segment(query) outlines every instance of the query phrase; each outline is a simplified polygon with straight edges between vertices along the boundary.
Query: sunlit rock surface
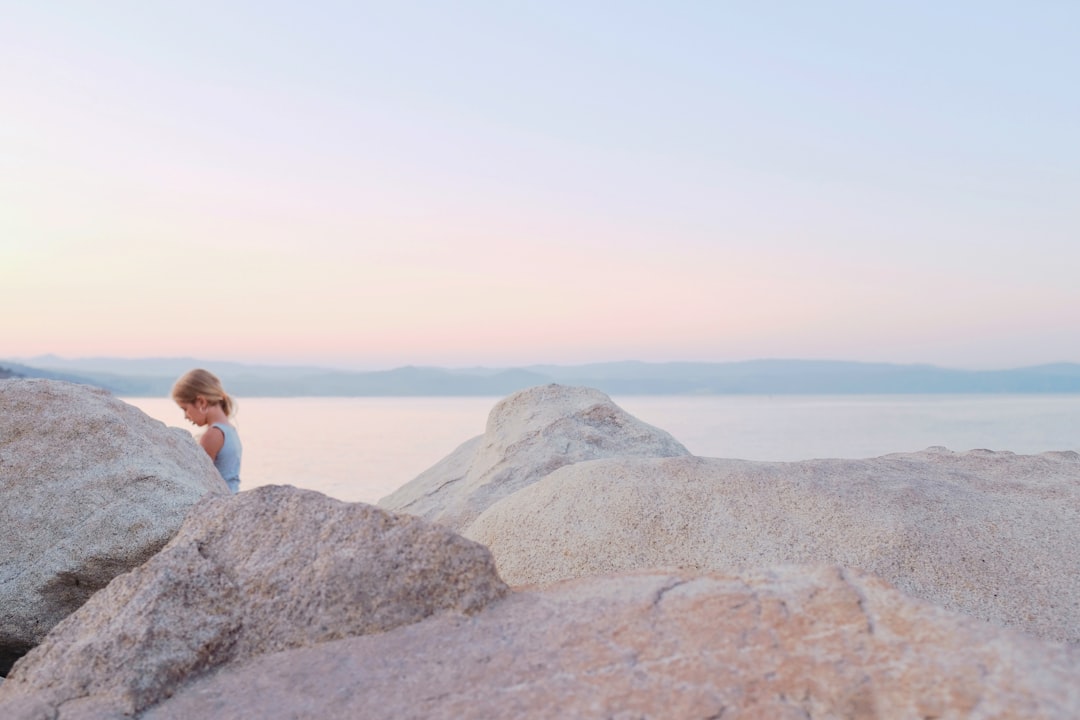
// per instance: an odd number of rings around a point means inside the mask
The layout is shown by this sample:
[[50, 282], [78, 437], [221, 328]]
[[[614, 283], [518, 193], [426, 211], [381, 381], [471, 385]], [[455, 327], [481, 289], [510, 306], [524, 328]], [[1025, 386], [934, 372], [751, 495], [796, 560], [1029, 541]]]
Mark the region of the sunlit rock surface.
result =
[[1005, 452], [976, 451], [959, 453], [938, 449], [862, 460], [814, 460], [786, 463], [696, 458], [606, 460], [564, 467], [492, 506], [471, 525], [466, 534], [492, 549], [502, 577], [510, 584], [547, 583], [566, 578], [661, 566], [721, 570], [787, 563], [836, 563], [878, 574], [911, 595], [996, 623], [1016, 627], [1046, 639], [1080, 641], [1080, 455], [1070, 452], [1023, 456]]
[[378, 503], [380, 507], [421, 516], [460, 531], [493, 503], [536, 482], [559, 467], [583, 461], [616, 457], [668, 457], [689, 455], [688, 451], [668, 433], [636, 419], [613, 403], [608, 396], [594, 389], [550, 384], [518, 392], [497, 403], [489, 415], [485, 434], [468, 441], [442, 461]]
[[185, 430], [170, 428], [100, 389], [51, 380], [0, 379], [0, 564], [0, 670], [6, 670], [16, 658], [41, 641], [47, 632], [118, 574], [138, 566], [161, 548], [175, 533], [188, 510], [205, 494], [227, 494], [227, 488], [205, 453]]
[[233, 496], [209, 498], [197, 505], [171, 542], [142, 567], [119, 577], [53, 630], [42, 644], [19, 661], [0, 690], [0, 717], [16, 717], [35, 708], [73, 717], [105, 717], [134, 713], [165, 698], [186, 682], [217, 667], [265, 654], [389, 629], [414, 622], [438, 612], [472, 613], [505, 594], [506, 586], [498, 579], [488, 550], [446, 529], [407, 515], [396, 516], [369, 505], [343, 503], [314, 492], [283, 486], [265, 486]]
[[443, 616], [382, 633], [258, 657], [192, 683], [145, 714], [146, 720], [177, 720], [198, 717], [249, 719], [297, 717], [458, 720], [497, 718], [874, 718], [880, 720], [919, 718], [1066, 718], [1080, 716], [1080, 657], [1068, 648], [995, 627], [907, 597], [877, 579], [833, 566], [775, 568], [737, 574], [703, 574], [653, 571], [608, 578], [586, 578], [540, 590], [515, 593], [470, 618]]
[[[695, 458], [664, 432], [639, 423], [593, 390], [547, 386], [516, 394], [496, 406], [485, 432], [391, 498], [491, 546], [494, 552], [439, 525], [285, 486], [202, 499], [164, 550], [130, 573], [121, 575], [58, 626], [0, 682], [0, 717], [52, 720], [220, 717], [491, 718], [643, 717], [1080, 718], [1080, 646], [1045, 639], [1076, 639], [1079, 455], [1068, 452], [1028, 456], [982, 451], [955, 453], [941, 448], [869, 459], [771, 463]], [[495, 560], [518, 590], [510, 591], [495, 572]]]

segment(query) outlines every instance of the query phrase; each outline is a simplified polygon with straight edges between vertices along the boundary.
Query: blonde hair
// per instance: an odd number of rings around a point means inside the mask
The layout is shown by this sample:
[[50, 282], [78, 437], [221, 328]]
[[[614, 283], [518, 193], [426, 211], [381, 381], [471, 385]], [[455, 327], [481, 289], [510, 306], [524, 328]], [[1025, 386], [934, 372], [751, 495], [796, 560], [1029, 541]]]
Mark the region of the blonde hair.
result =
[[199, 396], [204, 397], [210, 405], [220, 405], [227, 416], [231, 417], [235, 411], [235, 404], [233, 400], [225, 391], [220, 380], [212, 373], [201, 368], [189, 371], [177, 380], [172, 389], [172, 397], [175, 402], [194, 403]]

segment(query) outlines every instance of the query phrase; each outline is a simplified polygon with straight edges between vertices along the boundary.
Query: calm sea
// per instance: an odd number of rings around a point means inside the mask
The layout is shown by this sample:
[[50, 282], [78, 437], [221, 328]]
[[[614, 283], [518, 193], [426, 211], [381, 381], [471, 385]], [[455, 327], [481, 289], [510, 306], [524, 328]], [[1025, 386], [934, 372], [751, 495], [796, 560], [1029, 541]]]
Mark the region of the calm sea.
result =
[[[661, 396], [612, 398], [619, 406], [642, 420], [667, 431], [699, 456], [784, 461], [828, 457], [859, 458], [944, 446], [957, 451], [981, 448], [1027, 454], [1053, 450], [1080, 450], [1080, 395], [850, 395], [842, 396]], [[244, 445], [242, 489], [268, 484], [286, 484], [313, 489], [346, 501], [376, 502], [446, 456], [464, 441], [483, 432], [489, 411], [500, 397], [435, 398], [394, 398], [241, 398], [237, 423]], [[193, 429], [170, 399], [124, 398], [128, 402], [169, 425]]]

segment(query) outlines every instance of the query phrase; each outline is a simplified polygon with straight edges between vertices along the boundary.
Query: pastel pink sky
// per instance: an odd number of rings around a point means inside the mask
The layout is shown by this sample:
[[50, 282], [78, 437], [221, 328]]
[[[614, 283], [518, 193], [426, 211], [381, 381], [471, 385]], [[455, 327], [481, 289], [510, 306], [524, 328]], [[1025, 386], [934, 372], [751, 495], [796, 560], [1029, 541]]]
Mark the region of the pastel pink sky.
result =
[[911, 362], [979, 368], [1080, 360], [1080, 142], [1080, 99], [1071, 89], [1080, 68], [1080, 51], [1067, 35], [1080, 19], [1080, 9], [1058, 4], [912, 3], [889, 9], [828, 2], [734, 9], [708, 3], [547, 3], [526, 9], [493, 2], [424, 11], [320, 0], [298, 6], [226, 1], [212, 11], [181, 6], [55, 2], [7, 10], [0, 28], [0, 251], [1, 360], [41, 355], [199, 358], [377, 368], [405, 365], [511, 365], [619, 360], [738, 360], [771, 357]]

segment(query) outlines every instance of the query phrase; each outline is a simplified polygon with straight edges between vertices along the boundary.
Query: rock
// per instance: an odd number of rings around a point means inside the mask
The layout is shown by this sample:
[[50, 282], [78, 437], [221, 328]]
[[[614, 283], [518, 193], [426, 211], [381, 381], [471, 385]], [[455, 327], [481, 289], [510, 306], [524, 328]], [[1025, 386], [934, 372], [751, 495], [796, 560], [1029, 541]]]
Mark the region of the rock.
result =
[[1068, 452], [1021, 456], [1006, 452], [975, 451], [963, 453], [934, 449], [863, 460], [816, 460], [786, 463], [696, 458], [606, 460], [567, 466], [492, 506], [471, 524], [466, 535], [491, 548], [502, 576], [509, 584], [548, 583], [561, 579], [660, 566], [720, 570], [793, 563], [837, 563], [881, 576], [908, 594], [1004, 626], [1016, 627], [1045, 639], [1080, 642], [1080, 455]]
[[777, 568], [734, 575], [652, 571], [614, 577], [582, 579], [543, 589], [515, 593], [471, 618], [439, 617], [388, 632], [255, 658], [190, 684], [145, 714], [143, 720], [176, 720], [196, 717], [263, 718], [281, 717], [475, 719], [498, 718], [825, 718], [1063, 718], [1080, 716], [1080, 659], [1075, 649], [994, 627], [907, 597], [872, 577], [831, 566]]
[[172, 537], [187, 512], [203, 495], [228, 491], [208, 457], [187, 431], [167, 427], [100, 389], [51, 380], [0, 380], [0, 558], [0, 673], [5, 673], [13, 661], [42, 640], [48, 631], [117, 575], [143, 563]]
[[506, 592], [488, 550], [443, 528], [409, 516], [396, 516], [369, 505], [344, 503], [313, 492], [285, 486], [264, 486], [233, 496], [208, 498], [196, 506], [171, 542], [144, 565], [117, 578], [56, 627], [37, 648], [18, 661], [0, 692], [0, 717], [20, 704], [34, 703], [61, 711], [60, 718], [132, 714], [172, 693], [179, 685], [218, 666], [265, 654], [367, 633], [382, 632], [441, 611], [472, 613]]
[[489, 506], [563, 466], [589, 460], [616, 457], [668, 457], [689, 455], [689, 451], [667, 433], [634, 418], [613, 403], [608, 396], [594, 389], [551, 384], [520, 391], [499, 402], [490, 413], [484, 435], [468, 441], [443, 460], [377, 504], [385, 509], [417, 515], [460, 531]]

